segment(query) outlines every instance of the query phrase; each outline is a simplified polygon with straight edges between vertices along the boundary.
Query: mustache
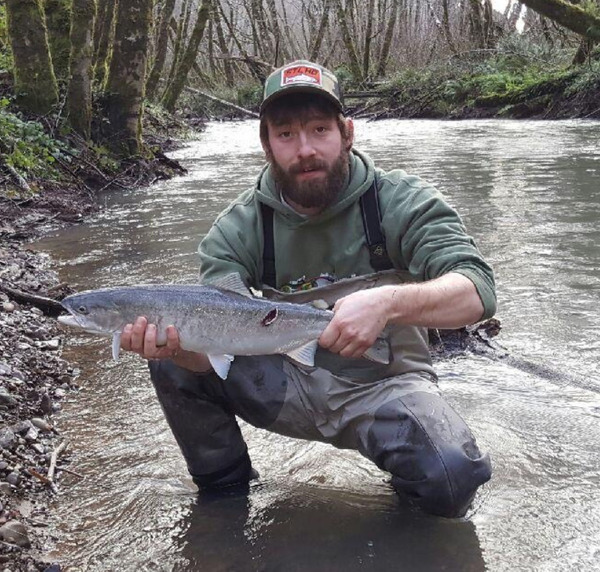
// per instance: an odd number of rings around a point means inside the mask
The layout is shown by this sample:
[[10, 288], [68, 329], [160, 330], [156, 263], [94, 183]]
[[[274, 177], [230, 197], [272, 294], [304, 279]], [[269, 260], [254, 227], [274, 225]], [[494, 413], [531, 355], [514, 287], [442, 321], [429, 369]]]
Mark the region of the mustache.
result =
[[302, 161], [293, 165], [289, 167], [289, 172], [292, 174], [298, 174], [308, 170], [327, 169], [328, 165], [325, 161], [316, 159], [311, 159], [313, 160]]

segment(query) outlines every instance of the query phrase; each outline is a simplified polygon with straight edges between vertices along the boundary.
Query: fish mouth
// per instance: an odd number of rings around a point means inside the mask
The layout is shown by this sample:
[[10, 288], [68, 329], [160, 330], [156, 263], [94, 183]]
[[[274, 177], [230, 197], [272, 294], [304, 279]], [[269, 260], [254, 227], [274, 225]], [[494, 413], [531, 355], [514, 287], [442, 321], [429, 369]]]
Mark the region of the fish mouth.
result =
[[62, 324], [67, 326], [81, 329], [88, 333], [100, 335], [105, 335], [108, 333], [92, 326], [87, 325], [82, 323], [81, 319], [76, 316], [72, 314], [62, 315], [57, 317], [57, 321]]
[[57, 321], [62, 324], [65, 325], [72, 327], [82, 327], [76, 317], [70, 314], [68, 315], [62, 315], [57, 317]]

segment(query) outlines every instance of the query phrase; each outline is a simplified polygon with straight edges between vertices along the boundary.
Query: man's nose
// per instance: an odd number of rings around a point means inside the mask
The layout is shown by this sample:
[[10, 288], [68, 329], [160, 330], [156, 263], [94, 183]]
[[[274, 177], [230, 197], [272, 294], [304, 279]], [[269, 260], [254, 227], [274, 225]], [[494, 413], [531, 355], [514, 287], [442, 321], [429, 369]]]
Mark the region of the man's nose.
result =
[[301, 131], [298, 138], [298, 157], [302, 159], [310, 157], [314, 155], [316, 151], [313, 144], [311, 139], [305, 132]]

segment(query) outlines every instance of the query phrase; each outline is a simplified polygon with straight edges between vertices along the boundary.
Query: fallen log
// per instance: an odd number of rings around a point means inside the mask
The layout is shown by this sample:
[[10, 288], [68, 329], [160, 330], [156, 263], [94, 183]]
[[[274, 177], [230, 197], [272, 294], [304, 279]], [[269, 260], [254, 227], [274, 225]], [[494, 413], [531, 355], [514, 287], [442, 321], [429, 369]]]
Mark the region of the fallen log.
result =
[[259, 118], [259, 114], [250, 110], [246, 109], [228, 101], [218, 98], [207, 93], [190, 87], [186, 87], [185, 90], [191, 93], [202, 96], [226, 106], [233, 108], [239, 111], [256, 118]]
[[20, 291], [12, 288], [0, 283], [0, 290], [9, 296], [10, 298], [19, 303], [29, 304], [38, 308], [48, 316], [52, 317], [56, 317], [65, 312], [61, 303], [53, 299]]

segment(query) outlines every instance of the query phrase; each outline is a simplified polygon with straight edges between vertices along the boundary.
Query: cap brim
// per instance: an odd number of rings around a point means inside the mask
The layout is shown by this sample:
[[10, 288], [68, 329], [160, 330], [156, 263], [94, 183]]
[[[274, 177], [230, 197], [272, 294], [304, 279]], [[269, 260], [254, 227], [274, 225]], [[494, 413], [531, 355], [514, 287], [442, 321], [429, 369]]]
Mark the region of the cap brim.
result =
[[269, 96], [261, 103], [260, 110], [260, 115], [262, 116], [265, 110], [273, 101], [292, 94], [301, 93], [311, 94], [323, 97], [334, 105], [339, 111], [343, 113], [343, 105], [337, 98], [322, 88], [308, 85], [293, 85], [287, 87], [281, 88], [277, 91]]

